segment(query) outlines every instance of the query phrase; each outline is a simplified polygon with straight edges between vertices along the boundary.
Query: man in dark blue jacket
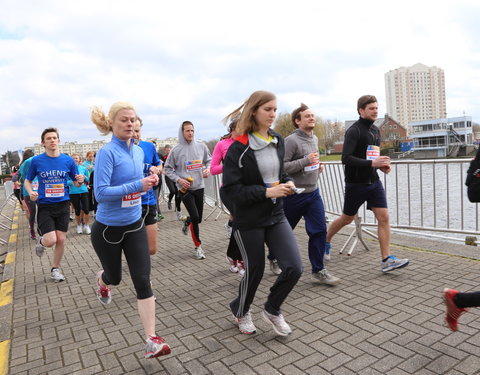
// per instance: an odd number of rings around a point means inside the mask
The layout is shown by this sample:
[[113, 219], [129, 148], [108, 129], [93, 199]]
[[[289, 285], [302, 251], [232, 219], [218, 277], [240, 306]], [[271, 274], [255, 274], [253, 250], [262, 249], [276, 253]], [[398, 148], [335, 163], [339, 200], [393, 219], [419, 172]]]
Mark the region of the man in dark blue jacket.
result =
[[373, 124], [378, 116], [378, 106], [377, 99], [372, 95], [364, 95], [358, 99], [357, 108], [360, 118], [346, 131], [342, 157], [342, 162], [345, 166], [345, 195], [343, 211], [342, 215], [330, 224], [327, 234], [327, 245], [326, 256], [328, 260], [330, 252], [330, 241], [339, 230], [353, 221], [361, 205], [367, 201], [367, 209], [372, 210], [378, 223], [378, 235], [382, 260], [381, 265], [383, 273], [407, 266], [409, 263], [409, 259], [398, 259], [390, 254], [390, 224], [385, 191], [377, 173], [377, 168], [386, 173], [390, 173], [390, 158], [386, 156], [380, 156], [380, 130]]

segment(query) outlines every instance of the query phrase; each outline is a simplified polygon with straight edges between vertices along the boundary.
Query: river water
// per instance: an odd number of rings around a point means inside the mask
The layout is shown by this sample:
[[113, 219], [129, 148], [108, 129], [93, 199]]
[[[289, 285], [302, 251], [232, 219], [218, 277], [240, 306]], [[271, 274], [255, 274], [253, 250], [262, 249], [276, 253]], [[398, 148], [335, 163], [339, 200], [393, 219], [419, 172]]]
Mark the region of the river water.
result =
[[[397, 225], [411, 227], [434, 228], [439, 231], [457, 230], [475, 233], [479, 232], [479, 212], [477, 204], [468, 201], [465, 183], [469, 160], [461, 159], [453, 161], [413, 161], [393, 163], [392, 170], [387, 176], [378, 171], [386, 190], [392, 226]], [[325, 203], [326, 209], [335, 212], [340, 212], [343, 202], [343, 195], [336, 192], [332, 194], [331, 190], [343, 189], [343, 167], [338, 163], [327, 164], [324, 174], [320, 179], [321, 188]], [[374, 223], [374, 215], [363, 207], [359, 212], [366, 222]]]

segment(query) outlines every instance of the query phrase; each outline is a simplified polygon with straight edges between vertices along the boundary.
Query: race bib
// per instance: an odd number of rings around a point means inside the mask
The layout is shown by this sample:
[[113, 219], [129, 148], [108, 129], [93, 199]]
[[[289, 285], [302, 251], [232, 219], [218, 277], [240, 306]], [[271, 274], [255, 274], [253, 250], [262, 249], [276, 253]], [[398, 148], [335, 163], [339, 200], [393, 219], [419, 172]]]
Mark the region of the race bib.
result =
[[65, 189], [64, 184], [46, 184], [45, 187], [45, 196], [46, 198], [57, 197], [63, 197], [65, 193]]
[[[319, 161], [308, 165], [304, 167], [304, 172], [308, 172], [318, 170], [320, 166], [320, 162]], [[307, 157], [306, 155], [305, 157]]]
[[136, 193], [129, 194], [125, 196], [122, 197], [122, 208], [127, 208], [139, 205], [141, 204], [141, 194], [140, 192], [136, 192]]
[[367, 147], [366, 156], [366, 160], [373, 160], [377, 159], [380, 155], [380, 146], [370, 145]]
[[186, 170], [188, 171], [192, 171], [201, 170], [202, 168], [202, 160], [193, 160], [191, 161], [187, 161], [186, 164]]

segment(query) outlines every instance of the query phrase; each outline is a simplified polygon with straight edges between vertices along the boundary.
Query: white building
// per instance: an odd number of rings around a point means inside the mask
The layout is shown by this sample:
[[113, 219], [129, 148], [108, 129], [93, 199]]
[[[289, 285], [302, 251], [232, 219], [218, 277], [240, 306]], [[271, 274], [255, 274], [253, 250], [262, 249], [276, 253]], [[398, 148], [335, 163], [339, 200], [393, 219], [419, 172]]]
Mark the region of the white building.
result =
[[457, 156], [460, 148], [473, 143], [472, 120], [471, 116], [461, 116], [463, 117], [446, 118], [442, 118], [431, 120], [418, 121], [409, 123], [413, 131], [412, 137], [414, 142], [414, 146], [415, 158], [438, 158], [450, 156]]
[[155, 138], [148, 138], [145, 140], [156, 144], [157, 151], [158, 151], [163, 154], [163, 150], [166, 145], [170, 145], [172, 148], [179, 143], [177, 138], [175, 137], [170, 137], [165, 139]]
[[[72, 155], [73, 153], [77, 153], [84, 157], [88, 151], [92, 151], [96, 152], [107, 143], [111, 140], [109, 139], [105, 140], [95, 140], [90, 143], [78, 143], [77, 141], [61, 143], [59, 147], [61, 153]], [[158, 151], [162, 152], [165, 145], [169, 145], [173, 148], [178, 142], [178, 138], [168, 138], [164, 139], [156, 138], [149, 138], [145, 141], [155, 141], [156, 145]], [[37, 143], [32, 146], [26, 147], [25, 146], [24, 150], [28, 149], [32, 149], [36, 155], [43, 153], [45, 151], [44, 147], [40, 144]]]
[[409, 122], [443, 118], [447, 117], [446, 104], [445, 85], [444, 70], [434, 66], [430, 67], [419, 63], [409, 67], [402, 67], [390, 71], [385, 74], [385, 85], [386, 91], [387, 113], [398, 121], [402, 126], [406, 127]]
[[[73, 153], [77, 153], [84, 157], [88, 151], [97, 151], [109, 141], [103, 140], [99, 141], [95, 140], [90, 143], [81, 143], [80, 145], [77, 141], [61, 143], [59, 147], [60, 152], [65, 154], [72, 155]], [[36, 155], [42, 154], [45, 150], [41, 144], [35, 143], [34, 146], [25, 147], [24, 150], [28, 149], [32, 149]]]

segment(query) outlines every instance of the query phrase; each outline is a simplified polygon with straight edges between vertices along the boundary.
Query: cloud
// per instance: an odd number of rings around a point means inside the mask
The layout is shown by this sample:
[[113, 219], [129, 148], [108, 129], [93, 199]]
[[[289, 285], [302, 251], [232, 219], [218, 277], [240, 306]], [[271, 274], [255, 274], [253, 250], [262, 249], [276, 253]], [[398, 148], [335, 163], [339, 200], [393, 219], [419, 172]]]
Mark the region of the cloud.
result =
[[381, 112], [385, 110], [384, 74], [390, 70], [420, 62], [445, 69], [447, 92], [447, 112], [454, 117], [464, 112], [479, 121], [480, 48], [476, 42], [480, 27], [477, 21], [480, 9], [476, 1], [417, 1], [409, 0], [393, 5], [389, 2], [373, 0], [367, 4], [355, 1], [340, 0], [335, 2], [270, 0], [260, 1], [248, 0], [233, 4], [217, 0], [172, 2], [112, 0], [100, 1], [87, 0], [80, 3], [29, 0], [21, 3], [9, 2], [2, 4], [0, 18], [0, 97], [4, 122], [0, 142], [0, 152], [32, 145], [46, 126], [59, 126], [63, 141], [102, 139], [89, 119], [89, 106], [100, 105], [106, 110], [115, 100], [131, 101], [145, 120], [144, 136], [176, 136], [179, 123], [187, 118], [194, 121], [198, 138], [211, 139], [225, 133], [221, 119], [239, 105], [255, 90], [264, 89], [277, 93], [280, 112], [288, 112], [300, 102], [305, 102], [322, 118], [343, 121], [356, 117], [355, 105], [357, 97], [369, 92], [378, 96]]

